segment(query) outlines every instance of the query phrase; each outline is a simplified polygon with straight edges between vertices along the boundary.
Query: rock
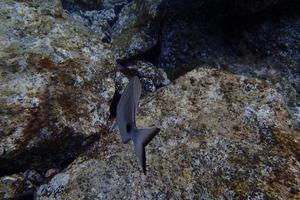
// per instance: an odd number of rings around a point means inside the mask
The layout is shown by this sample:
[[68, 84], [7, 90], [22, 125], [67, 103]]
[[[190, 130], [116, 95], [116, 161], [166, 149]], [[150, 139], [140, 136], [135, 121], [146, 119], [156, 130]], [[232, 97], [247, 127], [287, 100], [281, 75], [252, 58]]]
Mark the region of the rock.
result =
[[129, 3], [128, 0], [108, 0], [93, 2], [95, 1], [88, 1], [92, 4], [87, 8], [86, 6], [82, 6], [82, 2], [75, 2], [72, 0], [62, 0], [63, 7], [69, 14], [75, 20], [85, 26], [89, 28], [98, 35], [100, 36], [103, 42], [110, 43], [111, 41], [111, 37], [112, 27], [116, 21], [120, 12], [123, 7]]
[[29, 180], [37, 184], [38, 184], [42, 183], [43, 179], [43, 178], [39, 173], [34, 170], [28, 170], [24, 172], [23, 175], [26, 180]]
[[124, 6], [131, 2], [133, 0], [103, 0], [103, 7], [108, 8], [114, 8], [116, 12], [119, 12], [123, 7]]
[[76, 12], [71, 12], [70, 14], [73, 18], [73, 19], [77, 21], [83, 25], [89, 28], [100, 37], [103, 42], [110, 42], [111, 32], [111, 25], [116, 19], [116, 15], [114, 10], [112, 9], [103, 9], [101, 10], [84, 11]]
[[[157, 66], [163, 68], [167, 73], [169, 78], [172, 80], [191, 70], [204, 64], [214, 68], [226, 70], [236, 74], [248, 76], [266, 81], [271, 87], [275, 87], [285, 98], [286, 103], [293, 112], [293, 116], [300, 126], [299, 116], [300, 72], [298, 66], [300, 62], [299, 51], [300, 31], [299, 27], [300, 19], [298, 12], [300, 4], [294, 1], [287, 3], [280, 1], [283, 5], [270, 10], [256, 15], [244, 13], [243, 17], [234, 11], [233, 5], [224, 1], [210, 2], [205, 2], [202, 6], [198, 5], [198, 1], [193, 1], [184, 8], [183, 3], [167, 5], [161, 29], [160, 42], [156, 60], [158, 60]], [[269, 1], [238, 1], [241, 3], [252, 3], [267, 2]]]
[[128, 79], [132, 78], [133, 76], [137, 76], [139, 77], [142, 84], [142, 89], [143, 89], [142, 93], [143, 97], [146, 93], [153, 92], [154, 92], [159, 88], [167, 85], [170, 84], [170, 80], [168, 79], [166, 74], [163, 70], [158, 68], [151, 63], [142, 61], [136, 61], [138, 62], [131, 63], [125, 66], [123, 66], [119, 65], [119, 72], [116, 73], [116, 80], [117, 88], [121, 91], [124, 89], [129, 81]]
[[6, 0], [0, 2], [0, 116], [0, 175], [16, 173], [31, 168], [38, 169], [42, 166], [46, 168], [59, 168], [71, 161], [75, 153], [105, 130], [109, 111], [109, 103], [114, 91], [113, 71], [115, 66], [109, 46], [101, 42], [101, 38], [94, 34], [71, 18], [63, 12], [60, 1], [14, 1]]
[[[33, 192], [33, 187], [32, 183], [28, 182], [28, 183], [25, 182], [24, 177], [18, 174], [16, 174], [9, 176], [1, 177], [0, 182], [0, 195], [1, 199], [9, 198], [13, 198], [15, 197], [19, 194], [30, 191]], [[19, 189], [20, 187], [21, 189], [21, 190]]]
[[3, 199], [11, 199], [9, 198], [17, 199], [23, 197], [29, 196], [33, 196], [34, 191], [36, 187], [40, 185], [43, 180], [43, 177], [34, 170], [27, 170], [25, 173], [15, 174], [9, 176], [5, 176], [0, 178], [0, 198]]
[[296, 199], [300, 197], [299, 183], [300, 179], [300, 168], [299, 155], [300, 139], [299, 130], [294, 129], [293, 121], [287, 109], [282, 96], [275, 90], [262, 81], [232, 74], [212, 69], [198, 68], [177, 79], [174, 83], [159, 90], [142, 101], [137, 118], [137, 127], [142, 127], [154, 125], [162, 129], [146, 148], [147, 156], [147, 175], [142, 175], [131, 144], [121, 145], [119, 133], [109, 134], [91, 148], [86, 154], [79, 157], [62, 173], [57, 174], [48, 184], [40, 186], [37, 192], [37, 199], [41, 200], [58, 199], [195, 199]]
[[50, 169], [48, 170], [47, 171], [45, 174], [46, 179], [47, 178], [51, 178], [60, 171], [57, 169]]
[[70, 4], [74, 6], [78, 6], [86, 9], [96, 9], [102, 6], [103, 1], [101, 0], [63, 0], [61, 1], [65, 4]]
[[158, 19], [159, 7], [162, 1], [163, 0], [154, 0], [141, 1], [135, 0], [129, 4], [123, 7], [120, 13], [116, 22], [113, 27], [112, 34], [112, 42], [114, 49], [114, 55], [117, 60], [122, 60], [130, 58], [134, 56], [142, 54], [152, 48], [157, 44], [158, 30]]
[[108, 2], [103, 2], [103, 5], [100, 7], [95, 6], [93, 9], [86, 9], [81, 7], [80, 4], [74, 3], [67, 1], [63, 1], [63, 7], [67, 12], [74, 20], [87, 27], [100, 36], [103, 42], [110, 42], [111, 38], [111, 27], [115, 22], [117, 18], [118, 9], [114, 7]]
[[[205, 0], [199, 1], [190, 0], [186, 1], [179, 0], [169, 1], [134, 1], [130, 2], [108, 0], [103, 2], [103, 8], [101, 12], [97, 11], [82, 15], [81, 21], [101, 36], [103, 41], [112, 42], [114, 49], [114, 56], [120, 64], [126, 64], [134, 60], [140, 60], [151, 55], [147, 60], [164, 69], [171, 80], [203, 64], [235, 73], [265, 80], [271, 85], [276, 87], [284, 96], [289, 107], [293, 112], [293, 116], [300, 126], [299, 109], [299, 92], [300, 84], [298, 64], [299, 60], [299, 53], [298, 42], [300, 33], [298, 26], [300, 19], [297, 14], [300, 6], [299, 2], [292, 0], [287, 1], [277, 0], [249, 1], [239, 1], [235, 0], [230, 2]], [[122, 5], [121, 13], [112, 5]]]

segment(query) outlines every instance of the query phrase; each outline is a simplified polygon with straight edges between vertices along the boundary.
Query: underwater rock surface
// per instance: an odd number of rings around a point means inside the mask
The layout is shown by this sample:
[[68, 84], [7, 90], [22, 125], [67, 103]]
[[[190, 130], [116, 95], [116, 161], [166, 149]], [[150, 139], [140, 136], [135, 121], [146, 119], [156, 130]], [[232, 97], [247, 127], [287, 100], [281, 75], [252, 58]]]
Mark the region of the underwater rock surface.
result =
[[151, 63], [150, 62], [136, 61], [138, 62], [131, 63], [125, 66], [119, 65], [118, 66], [118, 71], [116, 74], [116, 86], [117, 84], [116, 90], [122, 91], [125, 88], [128, 83], [130, 78], [134, 76], [138, 76], [140, 79], [142, 86], [142, 95], [143, 97], [145, 93], [154, 92], [159, 88], [167, 85], [170, 84], [170, 80], [168, 79], [167, 75], [163, 70], [158, 68]]
[[[33, 192], [40, 199], [202, 199], [300, 199], [299, 187], [300, 85], [300, 3], [295, 0], [232, 0], [228, 1], [214, 0], [95, 0], [1, 0], [0, 5], [0, 198], [33, 198]], [[148, 176], [141, 174], [132, 145], [121, 145], [118, 131], [109, 134], [119, 94], [133, 75], [138, 75], [143, 85], [143, 98], [137, 119], [140, 127], [155, 125], [161, 128], [161, 133], [146, 147]]]
[[34, 170], [28, 170], [23, 173], [15, 174], [9, 176], [5, 176], [0, 178], [0, 198], [3, 199], [8, 199], [12, 198], [21, 199], [32, 199], [34, 195], [34, 192], [39, 185], [41, 185], [42, 182], [44, 178]]
[[113, 27], [112, 36], [112, 43], [114, 51], [114, 55], [116, 60], [122, 60], [130, 58], [134, 56], [142, 54], [154, 47], [157, 43], [159, 28], [159, 22], [158, 18], [160, 5], [163, 0], [147, 0], [143, 1], [135, 0], [129, 4], [124, 7], [121, 11], [117, 20]]
[[142, 101], [137, 118], [138, 127], [142, 127], [155, 125], [162, 130], [147, 147], [147, 176], [143, 175], [139, 168], [132, 145], [121, 145], [119, 132], [108, 134], [90, 148], [85, 155], [79, 157], [62, 173], [58, 174], [47, 184], [43, 185], [38, 189], [37, 196], [38, 200], [63, 199], [179, 199], [295, 199], [300, 197], [299, 183], [300, 179], [300, 164], [299, 160], [300, 146], [300, 140], [299, 129], [294, 129], [293, 121], [287, 109], [282, 96], [275, 90], [260, 80], [247, 78], [212, 69], [198, 68], [177, 79], [174, 83], [153, 93]]
[[115, 64], [109, 46], [101, 42], [101, 38], [75, 21], [63, 12], [60, 1], [14, 1], [6, 0], [0, 2], [0, 128], [0, 175], [13, 173], [31, 168], [37, 168], [41, 166], [62, 167], [53, 165], [61, 165], [64, 161], [72, 158], [74, 153], [86, 145], [87, 141], [92, 140], [106, 129], [110, 100], [114, 92], [114, 71]]

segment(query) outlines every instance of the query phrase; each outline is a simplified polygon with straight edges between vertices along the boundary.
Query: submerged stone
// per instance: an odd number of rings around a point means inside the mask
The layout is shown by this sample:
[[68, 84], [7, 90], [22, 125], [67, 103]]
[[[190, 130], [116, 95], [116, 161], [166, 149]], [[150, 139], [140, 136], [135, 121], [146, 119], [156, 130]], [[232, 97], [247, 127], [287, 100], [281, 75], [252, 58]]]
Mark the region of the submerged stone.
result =
[[[88, 29], [72, 20], [62, 9], [60, 1], [0, 1], [0, 116], [0, 169], [1, 175], [24, 171], [29, 168], [52, 167], [62, 167], [64, 162], [75, 157], [78, 151], [96, 136], [105, 130], [106, 122], [109, 112], [109, 98], [114, 94], [113, 71], [115, 65], [110, 48], [101, 42], [101, 38], [92, 33]], [[101, 96], [105, 91], [108, 99]]]
[[[66, 171], [55, 176], [49, 184], [42, 185], [37, 191], [37, 199], [111, 199], [168, 199], [172, 198], [195, 199], [295, 199], [299, 198], [300, 193], [298, 184], [300, 180], [299, 146], [300, 140], [299, 130], [295, 129], [293, 122], [280, 94], [260, 80], [242, 77], [217, 70], [198, 68], [177, 79], [174, 83], [157, 91], [143, 100], [137, 116], [137, 126], [142, 127], [146, 125], [159, 127], [161, 131], [146, 148], [147, 156], [147, 176], [137, 171], [138, 165], [131, 145], [121, 145], [119, 133], [110, 134], [94, 145], [86, 154], [79, 157]], [[68, 177], [68, 181], [61, 181], [61, 177]]]

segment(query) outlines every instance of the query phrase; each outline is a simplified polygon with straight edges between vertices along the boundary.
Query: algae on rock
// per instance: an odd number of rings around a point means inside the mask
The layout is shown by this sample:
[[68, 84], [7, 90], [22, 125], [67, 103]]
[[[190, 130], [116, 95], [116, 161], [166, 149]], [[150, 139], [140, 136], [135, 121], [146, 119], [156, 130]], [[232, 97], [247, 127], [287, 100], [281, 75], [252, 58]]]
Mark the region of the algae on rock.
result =
[[[99, 134], [105, 129], [109, 112], [109, 101], [114, 92], [113, 71], [115, 65], [109, 45], [103, 44], [98, 36], [73, 20], [63, 12], [60, 1], [16, 1], [6, 0], [0, 2], [0, 134], [0, 168], [1, 174], [13, 173], [24, 170], [36, 165], [29, 150], [34, 149], [40, 162], [39, 156], [43, 155], [39, 148], [46, 150], [47, 145], [52, 151], [45, 155], [55, 156], [55, 146], [60, 151], [68, 148], [72, 148], [61, 153], [68, 157], [67, 151], [71, 154], [79, 149], [81, 145], [85, 144], [87, 138]], [[75, 146], [68, 143], [67, 139], [71, 139], [70, 143], [76, 142]], [[37, 165], [49, 165], [42, 162]], [[51, 164], [55, 165], [55, 157]]]

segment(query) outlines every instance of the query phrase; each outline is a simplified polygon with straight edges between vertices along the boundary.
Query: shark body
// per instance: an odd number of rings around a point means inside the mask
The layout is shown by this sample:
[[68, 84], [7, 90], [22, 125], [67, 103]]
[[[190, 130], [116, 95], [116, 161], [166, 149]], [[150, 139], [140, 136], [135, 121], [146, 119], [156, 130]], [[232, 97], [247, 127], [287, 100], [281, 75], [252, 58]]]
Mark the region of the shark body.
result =
[[145, 175], [146, 172], [146, 160], [145, 147], [154, 137], [161, 129], [155, 127], [151, 128], [147, 128], [139, 129], [136, 126], [136, 115], [138, 107], [138, 102], [140, 98], [141, 94], [141, 84], [138, 77], [134, 76], [129, 82], [124, 91], [121, 97], [117, 107], [117, 114], [116, 118], [118, 127], [121, 134], [122, 143], [126, 144], [131, 140], [133, 141], [136, 155], [141, 166], [142, 166], [142, 170]]

